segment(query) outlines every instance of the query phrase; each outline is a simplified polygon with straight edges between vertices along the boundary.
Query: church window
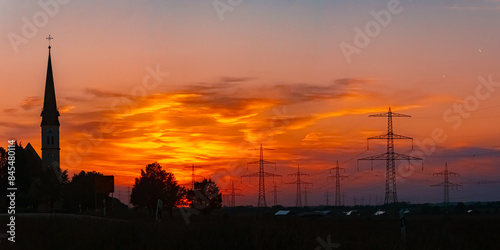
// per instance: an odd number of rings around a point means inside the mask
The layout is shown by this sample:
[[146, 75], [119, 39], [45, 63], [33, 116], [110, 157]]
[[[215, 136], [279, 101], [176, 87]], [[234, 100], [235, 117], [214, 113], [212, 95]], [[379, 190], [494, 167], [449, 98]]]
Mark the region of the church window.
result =
[[52, 129], [48, 129], [47, 132], [47, 144], [50, 145], [54, 145], [54, 138], [53, 131]]

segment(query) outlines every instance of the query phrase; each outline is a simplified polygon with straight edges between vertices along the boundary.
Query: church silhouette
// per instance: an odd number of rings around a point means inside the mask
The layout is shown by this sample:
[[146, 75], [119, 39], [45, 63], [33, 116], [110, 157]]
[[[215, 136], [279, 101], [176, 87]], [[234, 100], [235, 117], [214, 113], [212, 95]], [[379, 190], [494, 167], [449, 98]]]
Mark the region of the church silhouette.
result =
[[41, 126], [41, 149], [42, 153], [41, 158], [29, 142], [25, 147], [16, 143], [15, 147], [16, 157], [16, 186], [18, 190], [17, 205], [28, 210], [41, 211], [48, 211], [61, 210], [63, 205], [61, 198], [61, 182], [68, 180], [66, 175], [63, 179], [60, 167], [60, 154], [59, 113], [57, 107], [51, 58], [51, 51], [50, 40], [53, 39], [49, 34], [49, 51], [45, 85], [45, 89], [43, 105]]

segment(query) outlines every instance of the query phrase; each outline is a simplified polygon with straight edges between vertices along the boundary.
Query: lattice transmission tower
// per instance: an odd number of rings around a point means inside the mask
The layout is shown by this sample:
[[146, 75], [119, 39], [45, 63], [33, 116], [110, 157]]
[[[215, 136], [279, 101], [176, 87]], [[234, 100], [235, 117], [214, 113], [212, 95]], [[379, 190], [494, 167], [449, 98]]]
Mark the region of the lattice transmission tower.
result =
[[196, 175], [195, 172], [195, 168], [200, 168], [205, 166], [195, 166], [193, 163], [192, 166], [188, 166], [185, 168], [191, 168], [192, 172], [191, 177], [191, 189], [194, 190], [194, 185], [196, 176], [197, 177], [203, 177], [199, 175]]
[[330, 193], [329, 195], [329, 190], [327, 189], [325, 194], [326, 200], [326, 206], [329, 206], [329, 199]]
[[382, 135], [367, 138], [367, 149], [369, 146], [369, 140], [374, 139], [383, 139], [387, 140], [387, 150], [385, 153], [358, 159], [358, 171], [359, 169], [359, 160], [370, 160], [372, 164], [372, 170], [373, 168], [373, 160], [386, 160], [386, 172], [385, 195], [384, 204], [394, 203], [398, 202], [397, 196], [396, 181], [396, 173], [395, 160], [406, 160], [409, 162], [412, 160], [418, 160], [423, 161], [422, 158], [415, 157], [408, 155], [401, 154], [394, 151], [394, 139], [410, 139], [413, 143], [413, 138], [401, 135], [393, 134], [393, 128], [392, 117], [410, 117], [412, 116], [392, 112], [390, 106], [387, 113], [383, 113], [371, 115], [368, 117], [388, 117], [388, 124], [387, 133]]
[[340, 174], [340, 170], [345, 171], [345, 169], [339, 167], [338, 160], [335, 168], [331, 168], [330, 171], [335, 170], [335, 175], [328, 176], [327, 179], [330, 178], [335, 180], [335, 201], [334, 205], [337, 206], [341, 206], [341, 200], [340, 185], [340, 181], [344, 179], [344, 178], [348, 178], [348, 176], [342, 175]]
[[303, 181], [301, 180], [301, 176], [309, 176], [309, 174], [303, 173], [300, 172], [300, 167], [298, 164], [297, 168], [297, 172], [295, 173], [289, 174], [289, 176], [295, 176], [296, 178], [297, 179], [293, 182], [285, 183], [288, 184], [296, 184], [296, 205], [297, 207], [301, 207], [302, 205], [302, 186], [311, 185], [312, 185], [312, 183]]
[[[281, 177], [281, 175], [265, 172], [264, 167], [264, 165], [269, 164], [274, 164], [276, 167], [276, 163], [267, 161], [264, 160], [263, 153], [264, 150], [272, 150], [274, 149], [264, 148], [263, 147], [261, 143], [260, 148], [260, 159], [257, 161], [247, 163], [247, 167], [249, 163], [250, 164], [259, 164], [259, 172], [250, 174], [242, 175], [242, 177], [258, 177], [259, 179], [259, 188], [258, 201], [257, 206], [260, 207], [266, 207], [265, 188], [265, 177]], [[259, 150], [257, 149], [250, 149], [253, 150]]]
[[273, 190], [270, 192], [273, 193], [274, 199], [273, 206], [277, 206], [278, 202], [278, 198], [277, 193], [280, 192], [282, 192], [277, 189], [276, 181], [275, 183], [274, 181], [273, 186]]
[[444, 177], [444, 181], [442, 183], [438, 184], [431, 185], [431, 186], [436, 187], [443, 187], [444, 189], [444, 197], [443, 202], [445, 207], [447, 207], [449, 203], [449, 191], [451, 187], [451, 189], [458, 188], [463, 188], [463, 186], [462, 185], [449, 182], [449, 177], [460, 176], [458, 173], [452, 172], [448, 170], [447, 163], [445, 163], [445, 170], [441, 172], [435, 173], [434, 172], [433, 176], [442, 176]]
[[238, 196], [243, 196], [242, 194], [238, 194], [234, 191], [238, 190], [242, 190], [234, 187], [234, 181], [232, 181], [231, 184], [231, 189], [227, 189], [225, 190], [230, 192], [229, 195], [230, 199], [229, 200], [229, 206], [234, 207], [236, 206], [235, 197]]
[[308, 205], [308, 189], [307, 185], [304, 185], [304, 206], [307, 207]]

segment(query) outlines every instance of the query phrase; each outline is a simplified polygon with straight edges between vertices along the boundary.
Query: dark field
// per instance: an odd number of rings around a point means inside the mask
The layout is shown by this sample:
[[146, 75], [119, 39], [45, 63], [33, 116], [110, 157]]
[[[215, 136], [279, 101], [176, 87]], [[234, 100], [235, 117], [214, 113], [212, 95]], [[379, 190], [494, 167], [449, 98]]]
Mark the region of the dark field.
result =
[[[269, 213], [240, 211], [236, 213], [223, 209], [209, 216], [195, 215], [190, 217], [190, 223], [186, 224], [179, 211], [175, 211], [173, 217], [167, 215], [160, 224], [154, 224], [150, 217], [128, 220], [108, 219], [86, 216], [34, 214], [30, 215], [18, 215], [16, 219], [16, 243], [11, 243], [2, 238], [0, 249], [216, 249], [331, 249], [327, 245], [321, 246], [317, 238], [326, 243], [329, 234], [332, 243], [341, 243], [339, 249], [500, 249], [500, 217], [499, 213], [483, 214], [460, 214], [420, 215], [410, 214], [406, 215], [407, 233], [407, 241], [405, 245], [401, 239], [399, 218], [388, 216], [350, 216], [303, 217], [293, 216], [277, 217]], [[8, 218], [0, 217], [4, 226]]]

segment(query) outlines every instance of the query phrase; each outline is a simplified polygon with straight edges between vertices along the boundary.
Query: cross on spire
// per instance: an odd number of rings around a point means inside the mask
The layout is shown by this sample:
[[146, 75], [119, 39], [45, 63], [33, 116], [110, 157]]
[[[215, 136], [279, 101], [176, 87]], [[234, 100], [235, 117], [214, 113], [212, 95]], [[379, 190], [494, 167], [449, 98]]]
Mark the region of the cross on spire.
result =
[[49, 42], [49, 47], [47, 48], [51, 49], [50, 43], [52, 39], [53, 39], [55, 38], [51, 37], [50, 33], [49, 36], [46, 38]]

